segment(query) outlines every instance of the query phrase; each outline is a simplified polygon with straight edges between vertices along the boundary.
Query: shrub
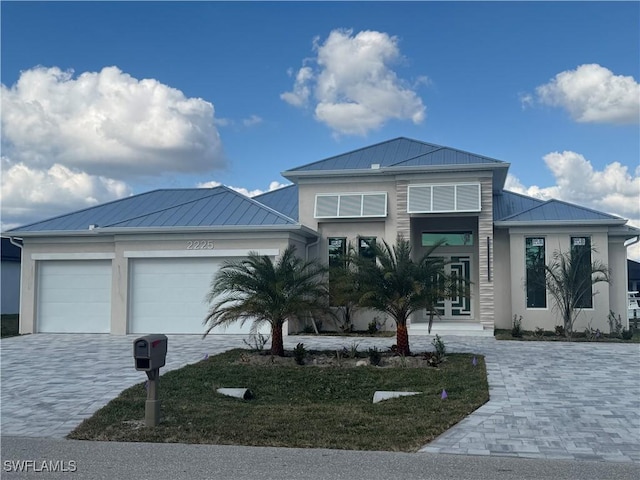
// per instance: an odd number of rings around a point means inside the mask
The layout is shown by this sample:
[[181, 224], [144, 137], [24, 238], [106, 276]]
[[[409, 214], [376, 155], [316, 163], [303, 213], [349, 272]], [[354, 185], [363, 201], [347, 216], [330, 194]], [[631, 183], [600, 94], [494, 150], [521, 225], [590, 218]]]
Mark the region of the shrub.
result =
[[303, 344], [304, 343], [298, 343], [293, 351], [294, 359], [297, 365], [304, 365], [304, 359], [306, 355], [306, 350]]
[[377, 333], [378, 329], [377, 328], [377, 322], [374, 320], [372, 320], [368, 325], [367, 331], [369, 334], [373, 334]]
[[610, 310], [608, 316], [608, 320], [610, 331], [610, 336], [620, 337], [623, 329], [622, 324], [622, 320], [620, 315], [616, 316], [612, 309]]
[[557, 325], [555, 328], [555, 334], [558, 336], [565, 336], [565, 330], [564, 326], [560, 325]]
[[269, 336], [259, 333], [257, 334], [251, 334], [250, 339], [251, 343], [244, 339], [243, 341], [252, 351], [256, 352], [260, 352], [264, 350], [264, 346], [269, 340]]
[[522, 316], [518, 317], [517, 315], [514, 315], [513, 320], [513, 324], [511, 333], [513, 338], [521, 338], [523, 334], [522, 329]]
[[622, 339], [627, 340], [631, 340], [634, 334], [634, 333], [633, 329], [625, 329], [627, 328], [623, 329], [621, 333]]
[[534, 331], [534, 335], [536, 338], [543, 339], [545, 335], [545, 330], [541, 327], [536, 327]]
[[446, 352], [446, 348], [445, 344], [439, 335], [436, 334], [434, 340], [433, 338], [432, 344], [434, 347], [437, 355], [442, 359], [444, 359]]
[[358, 355], [358, 348], [360, 344], [359, 342], [353, 341], [349, 347], [350, 348], [344, 347], [343, 348], [343, 355], [349, 358], [356, 358]]
[[370, 364], [374, 366], [378, 366], [382, 360], [382, 356], [381, 352], [376, 348], [378, 347], [373, 347], [368, 349], [369, 360]]

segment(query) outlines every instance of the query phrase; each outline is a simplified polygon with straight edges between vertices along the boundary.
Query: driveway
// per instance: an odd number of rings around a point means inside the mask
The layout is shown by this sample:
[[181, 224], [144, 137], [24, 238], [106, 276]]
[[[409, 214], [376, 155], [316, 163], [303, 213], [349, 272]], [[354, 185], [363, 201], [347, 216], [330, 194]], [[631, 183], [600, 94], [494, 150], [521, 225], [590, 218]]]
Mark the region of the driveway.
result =
[[[450, 352], [475, 352], [485, 355], [490, 385], [490, 401], [457, 425], [423, 448], [422, 452], [560, 459], [578, 459], [620, 462], [640, 462], [640, 346], [602, 343], [498, 342], [491, 338], [443, 337]], [[82, 421], [119, 394], [121, 390], [146, 379], [145, 373], [134, 371], [132, 356], [132, 343], [136, 336], [122, 336], [65, 334], [40, 334], [3, 339], [0, 344], [1, 366], [1, 432], [3, 436], [44, 437], [63, 437]], [[243, 346], [244, 336], [228, 335], [210, 336], [203, 340], [198, 335], [169, 335], [168, 363], [163, 372], [201, 360], [204, 356]], [[375, 346], [386, 349], [394, 340], [390, 338], [369, 338], [293, 336], [285, 339], [285, 348], [292, 348], [300, 341], [308, 348], [338, 349], [358, 341], [360, 351]], [[432, 349], [429, 337], [411, 337], [413, 351]]]

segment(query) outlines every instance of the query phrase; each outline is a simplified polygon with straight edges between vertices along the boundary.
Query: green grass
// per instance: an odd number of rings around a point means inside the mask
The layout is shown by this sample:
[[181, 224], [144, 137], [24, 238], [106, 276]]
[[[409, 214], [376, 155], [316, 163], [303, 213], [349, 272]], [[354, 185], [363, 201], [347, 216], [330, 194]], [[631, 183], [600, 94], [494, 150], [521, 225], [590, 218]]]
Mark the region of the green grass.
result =
[[[472, 367], [472, 354], [451, 354], [439, 368], [421, 367], [396, 367], [390, 368], [333, 366], [329, 367], [240, 364], [238, 360], [247, 350], [234, 350], [162, 375], [159, 388], [163, 420], [158, 427], [150, 428], [139, 425], [144, 416], [145, 391], [142, 384], [129, 388], [69, 434], [69, 438], [93, 440], [200, 443], [266, 446], [401, 451], [415, 451], [468, 415], [489, 399], [484, 358], [478, 355], [478, 366]], [[400, 398], [373, 404], [372, 398], [375, 390], [399, 390], [425, 392], [420, 395]], [[254, 395], [253, 399], [245, 401], [217, 394], [215, 390], [221, 387], [248, 387]], [[440, 399], [443, 388], [449, 393], [446, 400]]]
[[15, 336], [19, 335], [19, 314], [2, 314], [0, 318], [0, 337], [2, 338]]

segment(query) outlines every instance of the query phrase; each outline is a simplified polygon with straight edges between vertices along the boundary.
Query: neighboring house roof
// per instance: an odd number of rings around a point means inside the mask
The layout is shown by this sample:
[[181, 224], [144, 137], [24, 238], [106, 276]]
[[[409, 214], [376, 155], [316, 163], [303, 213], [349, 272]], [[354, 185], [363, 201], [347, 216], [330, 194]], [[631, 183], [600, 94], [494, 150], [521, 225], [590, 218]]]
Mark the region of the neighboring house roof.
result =
[[1, 261], [17, 262], [21, 262], [21, 252], [20, 248], [13, 244], [11, 242], [9, 238], [1, 238], [1, 245], [0, 249], [1, 253]]
[[551, 199], [520, 212], [502, 218], [498, 221], [496, 221], [496, 225], [503, 226], [530, 224], [562, 224], [578, 222], [584, 224], [624, 225], [627, 221], [620, 217], [579, 206], [555, 199]]
[[221, 186], [210, 189], [163, 189], [140, 194], [10, 230], [6, 234], [23, 235], [33, 232], [65, 233], [89, 231], [93, 229], [116, 231], [135, 229], [201, 228], [224, 227], [275, 227], [300, 226], [296, 221], [271, 208], [226, 187]]
[[348, 172], [352, 173], [369, 174], [392, 173], [407, 171], [444, 170], [451, 171], [489, 169], [495, 170], [494, 181], [494, 190], [500, 190], [504, 185], [509, 164], [502, 161], [452, 148], [410, 139], [403, 137], [394, 139], [298, 167], [281, 173], [285, 178], [294, 179], [305, 176], [332, 175], [343, 175]]
[[275, 190], [258, 195], [253, 197], [253, 199], [297, 221], [298, 219], [298, 194], [299, 190], [297, 185], [293, 184]]

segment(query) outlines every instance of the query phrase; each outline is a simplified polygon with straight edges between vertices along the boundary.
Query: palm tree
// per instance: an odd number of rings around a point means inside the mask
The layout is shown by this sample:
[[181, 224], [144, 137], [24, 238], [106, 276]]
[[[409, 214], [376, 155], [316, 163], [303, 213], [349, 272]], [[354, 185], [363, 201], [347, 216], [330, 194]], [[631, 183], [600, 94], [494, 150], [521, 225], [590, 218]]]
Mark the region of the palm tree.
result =
[[571, 338], [575, 320], [580, 312], [596, 293], [592, 288], [597, 283], [610, 281], [610, 272], [608, 267], [600, 261], [590, 261], [591, 252], [596, 252], [596, 248], [590, 247], [574, 248], [566, 252], [559, 250], [553, 253], [551, 262], [544, 267], [546, 272], [545, 279], [546, 287], [554, 301], [555, 307], [562, 318], [565, 336]]
[[366, 306], [387, 314], [393, 318], [396, 324], [398, 353], [409, 356], [410, 351], [407, 327], [407, 320], [412, 313], [424, 309], [430, 311], [432, 321], [436, 300], [450, 296], [449, 279], [444, 270], [446, 262], [442, 257], [431, 256], [439, 244], [433, 246], [418, 260], [412, 260], [410, 242], [399, 235], [395, 246], [391, 247], [384, 241], [382, 246], [373, 246], [377, 261], [373, 262], [369, 259], [358, 259], [358, 273], [363, 294], [360, 302], [362, 306]]
[[260, 326], [266, 323], [270, 324], [272, 341], [271, 348], [271, 355], [284, 356], [283, 336], [282, 329], [285, 321], [328, 311], [328, 292], [324, 276], [325, 268], [314, 261], [305, 261], [295, 255], [295, 246], [289, 246], [275, 264], [270, 257], [251, 252], [245, 260], [225, 263], [213, 278], [206, 300], [211, 306], [208, 314], [203, 323], [207, 326], [203, 338], [215, 327], [226, 326], [239, 320], [242, 326], [247, 321], [252, 322], [251, 333], [255, 333]]

